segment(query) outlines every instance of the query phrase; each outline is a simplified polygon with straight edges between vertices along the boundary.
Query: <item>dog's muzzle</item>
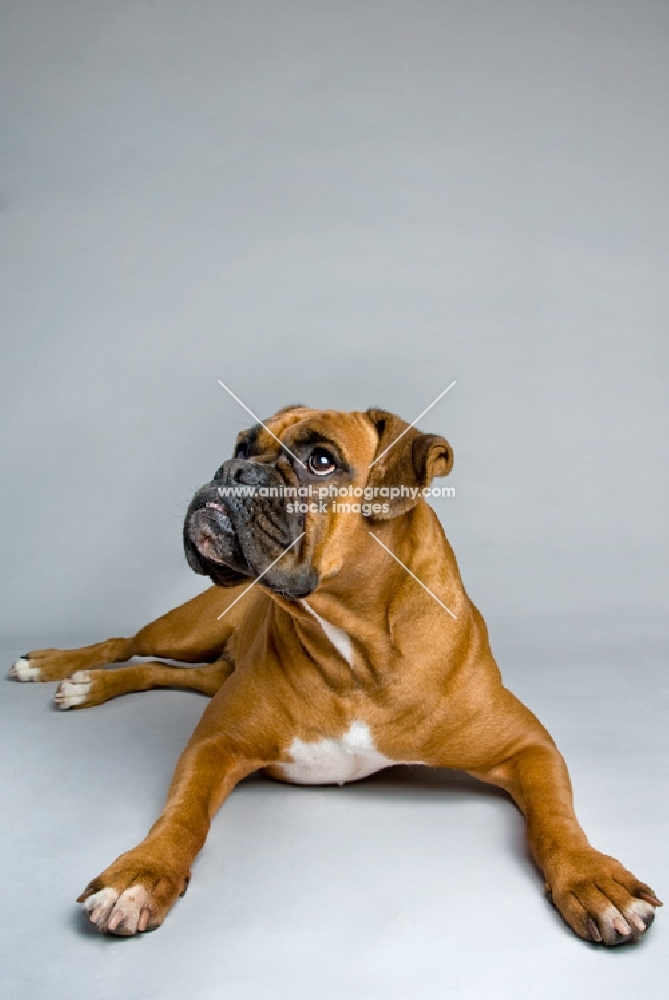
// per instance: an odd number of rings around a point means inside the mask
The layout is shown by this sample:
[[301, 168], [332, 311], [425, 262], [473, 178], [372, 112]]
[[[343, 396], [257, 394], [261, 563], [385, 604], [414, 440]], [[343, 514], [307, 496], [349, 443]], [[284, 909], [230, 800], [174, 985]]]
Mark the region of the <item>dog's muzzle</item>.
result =
[[234, 528], [228, 511], [220, 502], [208, 501], [205, 505], [195, 510], [191, 516], [189, 526], [190, 537], [197, 551], [205, 558], [214, 563], [226, 564], [226, 556], [229, 560], [231, 550], [234, 546]]
[[313, 591], [317, 583], [317, 575], [299, 554], [299, 550], [306, 551], [301, 542], [289, 551], [291, 545], [304, 531], [304, 516], [289, 511], [283, 491], [286, 483], [273, 464], [233, 459], [221, 465], [212, 481], [197, 491], [188, 509], [184, 524], [184, 545], [187, 561], [195, 572], [210, 576], [214, 583], [227, 586], [264, 574], [274, 561], [282, 557], [263, 578], [263, 582], [273, 590], [292, 598], [305, 596]]

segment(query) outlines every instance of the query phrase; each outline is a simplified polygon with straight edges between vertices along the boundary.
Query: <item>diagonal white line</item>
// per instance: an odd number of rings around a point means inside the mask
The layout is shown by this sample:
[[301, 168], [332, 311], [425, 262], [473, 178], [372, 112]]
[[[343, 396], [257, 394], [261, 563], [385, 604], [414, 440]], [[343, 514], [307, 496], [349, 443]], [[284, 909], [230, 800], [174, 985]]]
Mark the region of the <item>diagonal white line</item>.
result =
[[418, 417], [402, 431], [380, 455], [378, 455], [368, 467], [369, 470], [412, 428], [456, 383], [455, 379]]
[[289, 551], [299, 542], [306, 532], [302, 532], [287, 548], [283, 550], [279, 556], [229, 605], [222, 614], [217, 617], [218, 621], [251, 589], [255, 586], [270, 569]]
[[218, 382], [254, 419], [258, 423], [276, 440], [285, 451], [289, 454], [304, 468], [306, 468], [305, 463], [300, 460], [266, 425], [260, 418], [237, 397], [220, 379]]
[[422, 581], [374, 534], [370, 530], [369, 534], [399, 565], [403, 567], [406, 571], [443, 609], [449, 613], [454, 620], [458, 620], [456, 616]]

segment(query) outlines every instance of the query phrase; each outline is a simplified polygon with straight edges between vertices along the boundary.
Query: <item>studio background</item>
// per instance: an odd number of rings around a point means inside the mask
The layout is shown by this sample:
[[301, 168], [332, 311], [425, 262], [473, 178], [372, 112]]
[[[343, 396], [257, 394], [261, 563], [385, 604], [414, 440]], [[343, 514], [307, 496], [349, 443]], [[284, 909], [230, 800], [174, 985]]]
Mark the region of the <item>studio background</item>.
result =
[[[382, 406], [412, 421], [453, 379], [457, 383], [418, 425], [447, 436], [454, 449], [453, 498], [432, 501], [457, 555], [467, 590], [484, 615], [504, 678], [549, 727], [570, 763], [580, 816], [595, 846], [615, 855], [666, 898], [669, 892], [666, 858], [667, 410], [669, 271], [669, 6], [652, 0], [556, 2], [162, 0], [0, 0], [0, 225], [2, 229], [2, 563], [0, 617], [6, 664], [27, 648], [76, 645], [128, 634], [208, 585], [185, 566], [180, 525], [191, 494], [230, 455], [236, 432], [254, 422], [217, 382], [220, 378], [262, 419], [289, 402], [348, 409]], [[0, 980], [13, 996], [134, 996], [337, 997], [534, 997], [623, 996], [643, 981], [645, 997], [659, 997], [668, 968], [663, 913], [643, 946], [607, 955], [572, 938], [548, 907], [523, 849], [522, 822], [500, 794], [449, 777], [394, 770], [336, 792], [280, 788], [259, 777], [239, 788], [217, 818], [188, 894], [157, 933], [126, 944], [96, 938], [83, 929], [72, 901], [89, 878], [142, 836], [160, 807], [176, 758], [205, 704], [197, 695], [154, 691], [66, 717], [46, 710], [54, 687], [3, 683], [3, 857], [9, 861]]]

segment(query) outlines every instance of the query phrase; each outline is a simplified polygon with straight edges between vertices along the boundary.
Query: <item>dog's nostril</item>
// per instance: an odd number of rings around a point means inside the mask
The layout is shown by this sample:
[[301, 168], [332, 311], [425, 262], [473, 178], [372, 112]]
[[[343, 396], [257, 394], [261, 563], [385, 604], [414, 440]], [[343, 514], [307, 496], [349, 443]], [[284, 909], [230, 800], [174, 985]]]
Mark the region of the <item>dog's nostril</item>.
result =
[[262, 470], [250, 463], [244, 463], [232, 473], [233, 482], [248, 486], [259, 486], [264, 480]]

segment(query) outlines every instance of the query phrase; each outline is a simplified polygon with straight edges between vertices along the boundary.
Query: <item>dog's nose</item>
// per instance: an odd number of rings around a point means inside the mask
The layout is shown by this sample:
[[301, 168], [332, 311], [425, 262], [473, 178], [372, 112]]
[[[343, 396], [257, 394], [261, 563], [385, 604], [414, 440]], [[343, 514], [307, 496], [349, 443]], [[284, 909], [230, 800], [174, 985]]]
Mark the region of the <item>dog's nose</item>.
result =
[[229, 459], [217, 471], [210, 485], [215, 489], [221, 486], [232, 486], [236, 484], [245, 487], [256, 487], [278, 485], [280, 480], [276, 471], [272, 465], [239, 459]]
[[244, 461], [233, 461], [229, 469], [229, 476], [232, 481], [241, 485], [252, 486], [260, 486], [267, 478], [267, 471], [256, 464]]

